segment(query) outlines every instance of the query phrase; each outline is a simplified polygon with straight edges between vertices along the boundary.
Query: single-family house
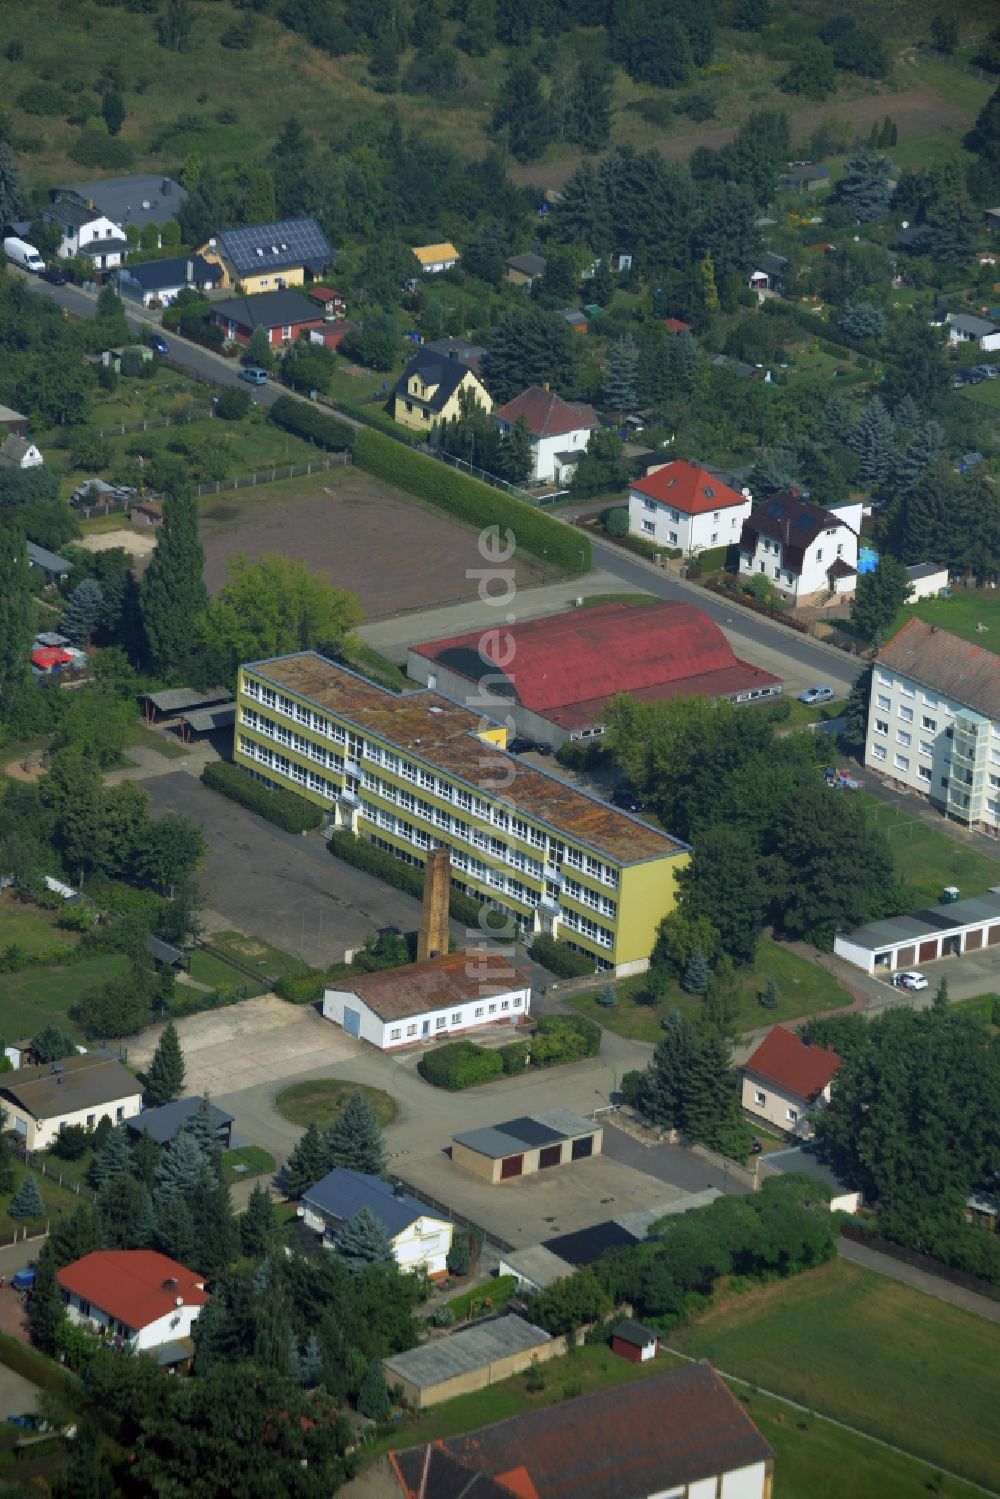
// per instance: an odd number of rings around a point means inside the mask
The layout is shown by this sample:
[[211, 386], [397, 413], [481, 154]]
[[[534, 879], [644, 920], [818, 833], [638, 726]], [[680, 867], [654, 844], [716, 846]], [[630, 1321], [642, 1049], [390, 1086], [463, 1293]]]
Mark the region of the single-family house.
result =
[[190, 1341], [193, 1325], [210, 1298], [202, 1276], [163, 1254], [149, 1250], [95, 1250], [57, 1272], [57, 1281], [65, 1297], [68, 1320], [119, 1341], [136, 1352], [153, 1352], [181, 1344], [172, 1363], [188, 1362], [194, 1350]]
[[[997, 836], [1000, 826], [1000, 656], [922, 620], [912, 618], [883, 646], [876, 657], [872, 681], [865, 765], [922, 794], [951, 818], [971, 828]], [[1000, 939], [991, 933], [990, 943]]]
[[312, 277], [320, 277], [333, 257], [333, 251], [315, 219], [309, 215], [219, 231], [197, 252], [206, 260], [216, 265], [221, 271], [220, 285], [224, 288], [239, 287], [246, 297], [303, 284], [307, 272]]
[[347, 302], [343, 295], [331, 287], [319, 283], [315, 283], [308, 288], [307, 295], [311, 301], [319, 307], [324, 317], [329, 320], [337, 320], [347, 317]]
[[7, 467], [15, 467], [22, 470], [43, 466], [44, 462], [43, 455], [34, 443], [22, 436], [8, 435], [0, 445], [0, 465]]
[[385, 1051], [455, 1035], [489, 1025], [516, 1024], [531, 1011], [531, 984], [495, 949], [446, 953], [406, 966], [360, 975], [341, 988], [326, 988], [323, 1003], [323, 1016], [351, 1034]]
[[53, 647], [35, 646], [31, 653], [31, 669], [33, 674], [37, 676], [50, 676], [73, 664], [73, 657], [67, 649], [60, 647]]
[[932, 563], [907, 566], [906, 571], [912, 591], [909, 596], [909, 602], [915, 602], [922, 599], [938, 597], [943, 589], [947, 588], [949, 581], [949, 569]]
[[471, 343], [466, 339], [451, 337], [426, 342], [423, 346], [425, 352], [442, 356], [457, 361], [472, 370], [475, 375], [479, 376], [486, 351], [485, 347]]
[[173, 302], [182, 289], [191, 289], [205, 293], [215, 289], [221, 280], [222, 272], [218, 264], [210, 262], [199, 255], [193, 254], [131, 265], [120, 271], [117, 278], [117, 285], [120, 296], [139, 302], [146, 307], [156, 304], [167, 306]]
[[118, 1061], [93, 1053], [84, 1053], [52, 1063], [20, 1069], [15, 1077], [4, 1078], [0, 1087], [0, 1102], [6, 1113], [6, 1126], [16, 1132], [27, 1150], [41, 1150], [51, 1145], [66, 1125], [80, 1125], [92, 1129], [103, 1116], [117, 1124], [139, 1113], [142, 1105], [142, 1089], [135, 1077]]
[[779, 294], [783, 292], [789, 269], [789, 262], [787, 258], [770, 251], [764, 251], [756, 258], [756, 267], [749, 280], [749, 287], [761, 296], [768, 293]]
[[121, 227], [101, 211], [73, 197], [58, 197], [43, 211], [43, 221], [51, 223], [59, 229], [61, 237], [56, 253], [61, 257], [86, 256], [92, 260], [95, 270], [115, 269], [123, 264], [131, 247]]
[[[198, 1096], [189, 1096], [158, 1107], [147, 1109], [126, 1121], [126, 1130], [134, 1142], [146, 1132], [159, 1147], [170, 1147], [178, 1133], [206, 1104], [206, 1100]], [[223, 1149], [230, 1149], [234, 1117], [207, 1100], [207, 1108], [215, 1136]]]
[[788, 596], [797, 606], [814, 602], [826, 596], [853, 592], [857, 582], [858, 531], [838, 513], [814, 504], [791, 491], [779, 491], [754, 508], [744, 522], [740, 539], [740, 575], [765, 577], [776, 591]]
[[506, 267], [505, 278], [509, 284], [526, 287], [530, 291], [544, 273], [546, 261], [544, 256], [529, 252], [508, 257], [505, 262]]
[[[714, 1499], [772, 1499], [774, 1453], [728, 1386], [708, 1363], [697, 1362], [536, 1409], [477, 1430], [389, 1454], [389, 1469], [405, 1499], [450, 1495], [487, 1499], [494, 1492], [479, 1486], [484, 1477], [519, 1499]], [[421, 1348], [385, 1361], [390, 1379], [399, 1363], [425, 1351]]]
[[440, 422], [457, 418], [461, 415], [463, 399], [472, 401], [488, 412], [492, 410], [492, 399], [482, 382], [467, 365], [449, 357], [421, 348], [408, 363], [394, 390], [393, 401], [393, 416], [400, 424], [416, 430], [428, 432]]
[[68, 560], [49, 550], [41, 547], [29, 540], [27, 544], [27, 554], [30, 567], [38, 569], [43, 575], [46, 586], [57, 583], [68, 575], [71, 565]]
[[828, 169], [803, 162], [797, 162], [790, 165], [786, 171], [779, 176], [778, 184], [779, 190], [786, 193], [803, 194], [818, 192], [829, 186], [830, 173]]
[[812, 1136], [812, 1115], [830, 1103], [831, 1082], [842, 1062], [833, 1052], [812, 1044], [784, 1027], [776, 1024], [750, 1055], [742, 1070], [742, 1106], [744, 1111], [771, 1127], [800, 1139]]
[[946, 317], [949, 343], [953, 345], [974, 342], [981, 351], [988, 352], [1000, 349], [1000, 328], [991, 320], [975, 315], [963, 313], [948, 313]]
[[678, 548], [686, 555], [738, 542], [744, 524], [752, 510], [752, 495], [748, 488], [736, 489], [703, 467], [684, 460], [665, 462], [643, 478], [631, 481], [629, 493], [629, 532], [665, 548]]
[[106, 215], [124, 233], [130, 225], [142, 231], [155, 224], [159, 230], [169, 221], [176, 219], [177, 213], [188, 197], [187, 189], [163, 174], [131, 174], [56, 187], [51, 192], [52, 200], [69, 200]]
[[322, 326], [323, 320], [300, 293], [290, 288], [220, 301], [212, 306], [211, 321], [221, 329], [227, 339], [246, 346], [256, 328], [263, 328], [272, 347], [290, 346], [302, 334]]
[[299, 1214], [307, 1227], [322, 1235], [325, 1248], [335, 1249], [339, 1230], [364, 1208], [368, 1209], [383, 1227], [399, 1267], [405, 1271], [424, 1271], [431, 1278], [442, 1278], [447, 1272], [447, 1257], [452, 1245], [454, 1225], [408, 1194], [401, 1186], [367, 1174], [341, 1167], [335, 1168], [302, 1194]]
[[412, 247], [412, 252], [424, 274], [436, 274], [449, 270], [459, 263], [460, 255], [454, 245], [449, 242], [431, 244]]
[[9, 434], [26, 437], [28, 430], [28, 417], [0, 403], [0, 431], [5, 431]]
[[501, 432], [506, 433], [520, 421], [525, 425], [530, 439], [532, 454], [531, 479], [541, 483], [568, 483], [580, 459], [584, 455], [591, 435], [601, 424], [596, 412], [590, 404], [567, 401], [544, 386], [531, 386], [495, 411], [494, 419]]

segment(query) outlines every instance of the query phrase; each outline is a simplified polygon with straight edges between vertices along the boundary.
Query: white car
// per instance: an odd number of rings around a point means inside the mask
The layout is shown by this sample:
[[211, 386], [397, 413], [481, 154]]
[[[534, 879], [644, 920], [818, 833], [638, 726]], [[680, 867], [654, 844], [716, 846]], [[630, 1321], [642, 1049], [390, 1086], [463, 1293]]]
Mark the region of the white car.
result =
[[928, 981], [924, 975], [917, 971], [908, 971], [896, 975], [897, 986], [910, 991], [920, 991], [929, 987]]
[[834, 690], [829, 685], [818, 685], [809, 688], [798, 695], [798, 700], [804, 704], [811, 705], [832, 701], [835, 695]]

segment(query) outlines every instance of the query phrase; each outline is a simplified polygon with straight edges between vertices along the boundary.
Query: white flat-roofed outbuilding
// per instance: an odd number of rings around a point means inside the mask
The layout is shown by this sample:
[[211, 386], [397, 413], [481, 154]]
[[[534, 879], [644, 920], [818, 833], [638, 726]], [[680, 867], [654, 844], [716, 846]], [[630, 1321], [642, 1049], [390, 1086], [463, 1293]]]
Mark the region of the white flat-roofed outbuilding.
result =
[[995, 887], [982, 896], [960, 900], [872, 923], [849, 933], [836, 935], [834, 953], [871, 975], [909, 969], [945, 957], [1000, 947], [1000, 887]]

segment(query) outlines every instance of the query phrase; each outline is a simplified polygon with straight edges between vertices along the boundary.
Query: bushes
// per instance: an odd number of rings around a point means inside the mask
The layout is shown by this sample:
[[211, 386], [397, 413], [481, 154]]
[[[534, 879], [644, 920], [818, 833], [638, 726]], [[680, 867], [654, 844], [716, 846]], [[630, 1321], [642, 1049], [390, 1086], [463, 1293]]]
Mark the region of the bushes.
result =
[[318, 446], [334, 452], [349, 449], [354, 445], [355, 435], [348, 425], [333, 418], [315, 406], [288, 396], [280, 396], [269, 410], [269, 419], [283, 429], [312, 442]]
[[[423, 866], [411, 865], [377, 847], [369, 841], [344, 831], [333, 832], [329, 840], [329, 848], [334, 855], [418, 899], [422, 899], [424, 879]], [[480, 917], [483, 907], [476, 900], [453, 888], [449, 896], [449, 908], [452, 916], [470, 930], [481, 930]], [[492, 908], [487, 908], [487, 924], [492, 927], [494, 915]], [[494, 914], [503, 921], [500, 912]]]
[[323, 817], [322, 810], [291, 792], [269, 789], [242, 767], [226, 762], [212, 762], [205, 766], [201, 778], [205, 785], [227, 796], [287, 831], [299, 833], [320, 827]]
[[560, 978], [570, 978], [581, 977], [591, 974], [594, 968], [594, 960], [561, 940], [545, 934], [536, 936], [532, 945], [529, 949], [529, 956], [535, 961]]
[[527, 1042], [515, 1042], [499, 1047], [499, 1054], [501, 1058], [504, 1075], [519, 1075], [525, 1071], [529, 1054], [529, 1047]]
[[606, 534], [614, 538], [620, 538], [629, 534], [629, 510], [627, 506], [614, 506], [607, 508], [600, 513], [600, 523]]
[[546, 554], [549, 563], [575, 575], [589, 570], [591, 563], [589, 542], [578, 534], [525, 503], [455, 471], [368, 428], [355, 434], [354, 462], [372, 474], [479, 528], [499, 527], [498, 549], [503, 548], [505, 531], [513, 532], [517, 548], [541, 557]]
[[423, 1077], [434, 1086], [450, 1091], [458, 1091], [490, 1080], [503, 1074], [504, 1068], [499, 1052], [485, 1049], [465, 1040], [442, 1046], [429, 1052], [420, 1062], [419, 1069]]
[[130, 144], [119, 137], [110, 137], [105, 131], [94, 128], [84, 130], [69, 152], [70, 157], [80, 165], [113, 169], [122, 169], [131, 166], [134, 160], [134, 150]]
[[274, 987], [278, 996], [290, 1003], [304, 1005], [312, 1004], [322, 998], [325, 985], [324, 975], [315, 971], [299, 975], [286, 975], [280, 978]]
[[600, 1050], [602, 1031], [598, 1025], [579, 1015], [554, 1015], [540, 1017], [535, 1037], [531, 1045], [531, 1058], [533, 1065], [543, 1068], [576, 1061], [596, 1055]]

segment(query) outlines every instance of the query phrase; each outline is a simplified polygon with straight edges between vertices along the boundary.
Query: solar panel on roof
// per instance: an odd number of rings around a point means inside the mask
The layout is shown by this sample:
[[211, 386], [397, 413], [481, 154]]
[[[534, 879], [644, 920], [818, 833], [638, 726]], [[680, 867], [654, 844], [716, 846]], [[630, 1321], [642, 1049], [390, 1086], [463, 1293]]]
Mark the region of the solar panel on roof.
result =
[[783, 502], [776, 502], [772, 501], [766, 508], [766, 513], [775, 518], [781, 518], [785, 513], [785, 506]]
[[333, 258], [333, 252], [315, 219], [308, 217], [224, 230], [221, 236], [227, 254], [237, 268], [253, 264], [255, 258], [271, 254], [292, 264], [316, 262], [325, 263]]
[[794, 527], [807, 531], [813, 530], [813, 518], [803, 514], [801, 514], [795, 518], [793, 523]]

